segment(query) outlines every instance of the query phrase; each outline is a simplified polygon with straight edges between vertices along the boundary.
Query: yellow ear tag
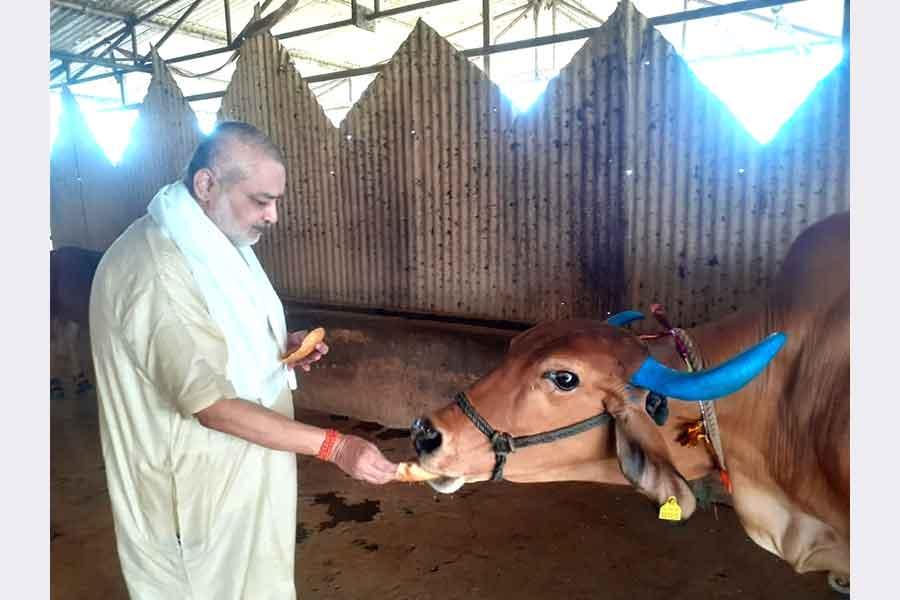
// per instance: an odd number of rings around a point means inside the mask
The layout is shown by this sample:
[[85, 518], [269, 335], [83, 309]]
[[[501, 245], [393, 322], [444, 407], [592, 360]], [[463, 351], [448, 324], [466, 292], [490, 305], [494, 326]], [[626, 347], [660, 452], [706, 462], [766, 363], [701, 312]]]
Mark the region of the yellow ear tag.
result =
[[680, 521], [681, 519], [682, 512], [676, 498], [674, 496], [668, 498], [666, 502], [660, 507], [659, 515], [659, 519], [673, 521]]

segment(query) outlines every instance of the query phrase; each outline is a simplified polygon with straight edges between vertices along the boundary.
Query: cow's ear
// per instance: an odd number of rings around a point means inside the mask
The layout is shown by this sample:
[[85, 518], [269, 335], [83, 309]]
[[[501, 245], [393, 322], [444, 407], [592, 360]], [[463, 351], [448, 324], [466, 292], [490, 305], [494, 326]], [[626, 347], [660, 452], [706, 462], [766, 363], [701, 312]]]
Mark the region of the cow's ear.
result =
[[682, 519], [689, 518], [696, 508], [696, 499], [687, 482], [674, 466], [659, 427], [654, 422], [644, 409], [642, 401], [629, 401], [627, 397], [628, 392], [623, 392], [622, 397], [612, 398], [607, 403], [607, 408], [615, 420], [615, 437], [617, 457], [621, 471], [627, 480], [634, 485], [636, 489], [660, 506], [666, 502], [669, 497], [675, 497], [682, 510]]

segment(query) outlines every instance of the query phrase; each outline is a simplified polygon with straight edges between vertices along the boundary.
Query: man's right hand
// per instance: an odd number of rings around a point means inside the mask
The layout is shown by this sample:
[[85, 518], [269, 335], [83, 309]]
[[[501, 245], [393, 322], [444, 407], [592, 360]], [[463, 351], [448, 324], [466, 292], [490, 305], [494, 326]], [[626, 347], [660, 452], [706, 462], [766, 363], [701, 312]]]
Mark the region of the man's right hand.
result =
[[353, 478], [375, 484], [384, 484], [393, 480], [398, 466], [384, 457], [378, 447], [364, 439], [354, 435], [342, 434], [336, 443], [330, 458], [338, 467]]

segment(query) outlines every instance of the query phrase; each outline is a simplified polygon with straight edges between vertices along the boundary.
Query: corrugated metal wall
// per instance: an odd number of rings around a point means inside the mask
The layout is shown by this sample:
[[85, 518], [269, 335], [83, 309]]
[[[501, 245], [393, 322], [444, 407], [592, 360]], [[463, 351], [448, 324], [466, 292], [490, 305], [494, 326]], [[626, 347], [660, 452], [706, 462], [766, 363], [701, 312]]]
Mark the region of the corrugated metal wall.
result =
[[606, 52], [600, 53], [597, 39], [592, 41], [596, 57], [616, 64], [617, 81], [611, 81], [605, 95], [614, 96], [617, 88], [625, 93], [624, 119], [627, 142], [618, 157], [625, 221], [625, 267], [628, 305], [645, 309], [652, 302], [664, 302], [676, 322], [687, 325], [716, 318], [749, 302], [768, 286], [793, 240], [804, 228], [830, 214], [849, 209], [847, 72], [840, 67], [824, 80], [772, 142], [762, 146], [749, 136], [728, 110], [696, 77], [667, 41], [628, 3], [622, 3], [601, 35]]
[[342, 225], [338, 146], [339, 134], [293, 65], [287, 52], [274, 38], [267, 34], [253, 37], [242, 46], [241, 56], [220, 108], [220, 120], [237, 119], [251, 123], [268, 133], [283, 150], [287, 163], [288, 180], [285, 200], [279, 207], [279, 221], [272, 234], [259, 243], [256, 251], [280, 293], [310, 300], [340, 302], [346, 295], [348, 255], [346, 251], [348, 240]]
[[[244, 119], [264, 129], [286, 150], [289, 186], [274, 233], [257, 248], [276, 286], [286, 296], [310, 303], [531, 322], [564, 316], [595, 316], [627, 307], [646, 308], [650, 302], [665, 302], [676, 323], [687, 325], [719, 316], [746, 302], [767, 285], [791, 242], [806, 225], [849, 206], [847, 73], [840, 69], [827, 78], [775, 140], [764, 146], [757, 144], [629, 2], [623, 1], [601, 31], [591, 38], [527, 113], [516, 116], [496, 85], [421, 21], [337, 130], [333, 127], [280, 44], [267, 34], [247, 40], [222, 105], [221, 117]], [[157, 131], [187, 131], [189, 119], [178, 115]], [[183, 116], [184, 104], [173, 91], [171, 110]], [[155, 181], [140, 193], [144, 206], [158, 185]]]
[[118, 165], [112, 165], [94, 139], [69, 91], [62, 92], [63, 106], [59, 134], [51, 154], [51, 233], [54, 247], [70, 245], [104, 251], [127, 226], [146, 211], [146, 206], [159, 188], [179, 177], [199, 139], [196, 118], [171, 75], [154, 55], [155, 71], [131, 135], [131, 140]]
[[348, 243], [349, 286], [342, 286], [341, 302], [353, 304], [440, 314], [492, 317], [504, 305], [502, 272], [512, 258], [504, 253], [504, 234], [499, 206], [504, 147], [501, 140], [512, 119], [511, 105], [485, 75], [421, 20], [386, 68], [379, 74], [342, 123], [340, 152], [341, 214]]
[[126, 213], [124, 222], [118, 223], [117, 229], [123, 230], [130, 222], [144, 214], [151, 199], [161, 187], [181, 177], [201, 136], [195, 115], [185, 99], [173, 77], [154, 52], [153, 57], [154, 74], [136, 120], [130, 143], [118, 166], [122, 192], [121, 203]]
[[508, 289], [515, 293], [511, 316], [529, 322], [552, 317], [597, 316], [621, 306], [624, 287], [622, 230], [621, 165], [626, 148], [625, 125], [622, 120], [624, 99], [615, 64], [597, 60], [603, 38], [589, 39], [528, 112], [518, 116], [507, 140], [510, 151], [505, 170], [503, 197], [511, 225], [515, 228], [510, 256], [518, 257], [509, 267]]
[[[291, 66], [286, 51], [270, 35], [257, 36], [244, 45], [237, 69], [222, 104], [221, 117], [243, 119], [265, 129], [288, 151], [290, 182], [279, 225], [262, 247], [261, 256], [283, 293], [298, 300], [333, 305], [492, 317], [502, 285], [503, 244], [498, 208], [502, 139], [513, 114], [509, 103], [487, 77], [423, 22], [419, 22], [405, 43], [356, 104], [338, 130], [331, 125], [312, 94]], [[262, 103], [259, 90], [270, 90]]]

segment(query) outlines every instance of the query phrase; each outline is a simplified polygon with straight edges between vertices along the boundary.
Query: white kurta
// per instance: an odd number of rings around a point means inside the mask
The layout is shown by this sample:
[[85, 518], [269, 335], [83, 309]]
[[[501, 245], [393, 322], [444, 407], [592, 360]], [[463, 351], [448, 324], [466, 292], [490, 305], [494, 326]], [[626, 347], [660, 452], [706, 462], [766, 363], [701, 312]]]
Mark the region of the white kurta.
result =
[[[236, 396], [226, 377], [227, 347], [221, 331], [212, 320], [202, 296], [182, 255], [148, 215], [137, 220], [107, 251], [96, 274], [91, 295], [90, 333], [98, 390], [101, 438], [121, 567], [132, 599], [294, 599], [294, 564], [296, 529], [297, 465], [294, 453], [271, 450], [202, 426], [192, 415], [220, 399]], [[291, 392], [286, 384], [271, 409], [293, 419]], [[281, 351], [272, 335], [273, 353]]]

